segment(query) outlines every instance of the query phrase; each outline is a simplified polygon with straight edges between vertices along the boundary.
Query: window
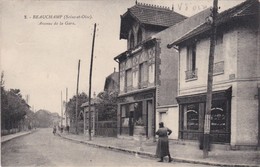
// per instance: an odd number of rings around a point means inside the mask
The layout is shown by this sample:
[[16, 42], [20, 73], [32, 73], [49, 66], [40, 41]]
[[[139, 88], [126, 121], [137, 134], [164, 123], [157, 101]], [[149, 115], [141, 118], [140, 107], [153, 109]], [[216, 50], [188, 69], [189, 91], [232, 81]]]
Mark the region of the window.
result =
[[196, 44], [194, 44], [187, 47], [187, 67], [186, 76], [186, 80], [190, 79], [197, 78], [196, 60]]
[[223, 74], [224, 72], [224, 63], [223, 46], [223, 33], [221, 33], [217, 35], [216, 45], [215, 49], [214, 62], [214, 66], [213, 73], [214, 75]]
[[217, 100], [219, 101], [213, 101], [211, 111], [211, 130], [214, 131], [223, 131], [225, 132], [227, 128], [227, 118], [226, 105], [226, 101], [222, 100]]
[[148, 77], [146, 76], [148, 75], [147, 72], [147, 64], [145, 61], [143, 64], [142, 62], [139, 66], [139, 88], [143, 88], [143, 87], [148, 85], [146, 85]]
[[199, 128], [199, 105], [198, 103], [196, 104], [190, 104], [186, 106], [187, 108], [187, 109], [184, 113], [184, 129], [187, 130], [198, 130]]
[[141, 41], [142, 43], [142, 30], [140, 29], [138, 30], [137, 39], [137, 40], [138, 45]]
[[126, 91], [127, 91], [131, 90], [132, 84], [132, 69], [128, 69], [127, 71], [126, 69], [126, 82], [125, 80], [126, 86]]
[[[196, 140], [198, 139], [199, 135], [203, 133], [203, 129], [205, 118], [206, 106], [206, 102], [198, 102], [200, 103], [196, 103], [182, 104], [180, 106], [181, 111], [180, 120], [180, 131], [179, 135], [181, 139]], [[230, 124], [231, 120], [230, 113], [230, 101], [227, 99], [220, 99], [212, 101], [211, 116], [210, 134], [212, 138], [212, 142], [215, 143], [229, 143], [230, 141]], [[205, 95], [201, 96], [194, 96], [192, 101], [196, 99], [202, 98], [204, 96], [205, 98]]]
[[131, 33], [130, 38], [130, 48], [134, 48], [134, 37], [133, 33]]

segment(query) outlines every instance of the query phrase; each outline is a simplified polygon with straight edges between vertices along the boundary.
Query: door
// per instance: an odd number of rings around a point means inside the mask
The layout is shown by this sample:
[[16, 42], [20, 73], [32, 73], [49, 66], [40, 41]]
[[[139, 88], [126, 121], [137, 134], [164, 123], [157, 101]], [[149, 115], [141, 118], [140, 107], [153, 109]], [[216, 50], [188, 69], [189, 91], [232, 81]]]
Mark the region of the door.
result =
[[148, 100], [147, 103], [147, 132], [148, 130], [147, 137], [149, 138], [153, 136], [153, 124], [154, 118], [153, 120], [154, 116], [154, 115], [153, 101], [152, 100]]
[[133, 136], [134, 126], [134, 111], [130, 111], [129, 116], [129, 136]]

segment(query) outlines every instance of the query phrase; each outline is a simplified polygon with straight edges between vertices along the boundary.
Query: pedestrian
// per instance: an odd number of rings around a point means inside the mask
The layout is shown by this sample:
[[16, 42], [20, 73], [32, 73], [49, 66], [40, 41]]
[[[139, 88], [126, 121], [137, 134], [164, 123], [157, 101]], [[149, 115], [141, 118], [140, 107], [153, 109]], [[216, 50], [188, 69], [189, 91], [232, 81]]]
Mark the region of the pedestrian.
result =
[[53, 131], [54, 136], [56, 133], [56, 126], [54, 124]]
[[168, 135], [169, 135], [173, 132], [169, 129], [170, 128], [164, 127], [164, 123], [162, 122], [159, 123], [159, 128], [155, 134], [159, 136], [156, 150], [156, 154], [158, 158], [159, 158], [161, 159], [157, 162], [163, 162], [163, 158], [166, 156], [170, 157], [169, 158], [169, 162], [173, 161], [172, 160], [169, 150], [169, 146]]

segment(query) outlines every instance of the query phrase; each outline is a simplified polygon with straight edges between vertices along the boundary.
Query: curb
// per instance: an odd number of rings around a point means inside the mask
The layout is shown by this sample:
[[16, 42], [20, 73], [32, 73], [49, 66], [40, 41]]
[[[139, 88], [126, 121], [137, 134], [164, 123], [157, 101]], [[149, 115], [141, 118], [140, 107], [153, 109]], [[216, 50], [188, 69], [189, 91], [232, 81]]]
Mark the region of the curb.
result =
[[35, 132], [37, 130], [32, 130], [34, 131], [30, 131], [26, 133], [18, 135], [8, 139], [2, 140], [1, 138], [1, 142], [2, 144], [7, 142], [13, 139], [21, 137]]
[[[69, 138], [61, 135], [57, 135], [60, 137], [71, 141], [76, 143], [80, 143], [95, 147], [100, 148], [122, 152], [129, 153], [135, 155], [140, 155], [151, 158], [156, 158], [156, 155], [151, 153], [139, 151], [131, 150], [123, 148], [121, 148], [113, 146], [109, 146], [100, 144], [92, 143], [85, 141]], [[208, 165], [226, 167], [260, 167], [259, 165], [240, 164], [229, 164], [214, 162], [210, 162], [197, 160], [191, 159], [185, 159], [176, 157], [174, 158], [173, 156], [173, 164], [174, 162], [187, 163], [197, 164]]]

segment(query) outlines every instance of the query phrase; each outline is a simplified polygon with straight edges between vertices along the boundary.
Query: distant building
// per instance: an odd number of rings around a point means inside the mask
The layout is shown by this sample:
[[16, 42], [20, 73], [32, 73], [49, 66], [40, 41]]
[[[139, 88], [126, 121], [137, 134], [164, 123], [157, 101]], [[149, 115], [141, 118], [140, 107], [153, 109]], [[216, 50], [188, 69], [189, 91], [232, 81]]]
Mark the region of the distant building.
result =
[[[214, 143], [226, 143], [235, 148], [240, 148], [244, 146], [260, 146], [260, 122], [259, 118], [260, 112], [260, 78], [260, 70], [259, 41], [260, 37], [259, 30], [259, 1], [255, 0], [248, 0], [240, 4], [219, 14], [216, 19], [217, 29], [217, 38], [215, 50], [214, 62], [213, 97], [211, 113], [211, 135]], [[177, 99], [179, 106], [179, 139], [190, 140], [197, 140], [199, 135], [203, 133], [205, 108], [208, 67], [210, 26], [208, 23], [203, 23], [198, 26], [191, 26], [192, 30], [170, 43], [169, 47], [178, 46], [179, 54], [179, 74], [178, 95]]]
[[[171, 103], [175, 97], [172, 97], [174, 93], [172, 92], [177, 92], [177, 86], [173, 86], [168, 84], [169, 82], [163, 87], [161, 87], [162, 80], [166, 81], [176, 81], [176, 85], [177, 85], [177, 76], [169, 75], [175, 72], [177, 75], [177, 66], [172, 67], [170, 65], [175, 58], [168, 55], [161, 55], [162, 50], [167, 50], [168, 53], [173, 52], [166, 48], [167, 42], [163, 47], [161, 44], [161, 39], [154, 37], [157, 33], [162, 31], [186, 19], [186, 17], [175, 12], [169, 8], [146, 4], [136, 3], [137, 4], [130, 8], [121, 16], [120, 39], [127, 39], [127, 50], [114, 58], [119, 64], [119, 86], [118, 109], [118, 136], [133, 136], [135, 132], [134, 130], [137, 122], [142, 122], [145, 129], [145, 136], [148, 138], [155, 136], [156, 124], [156, 111], [157, 103], [164, 105]], [[167, 75], [161, 75], [162, 71], [167, 69], [168, 71]], [[163, 59], [163, 64], [161, 57], [165, 56], [167, 56], [168, 61]], [[160, 94], [160, 90], [162, 90], [163, 94]], [[161, 98], [164, 96], [170, 98]], [[163, 37], [167, 38], [167, 34]]]
[[110, 92], [114, 92], [114, 91], [118, 92], [119, 88], [119, 72], [116, 72], [114, 68], [114, 72], [108, 76], [107, 76], [105, 80], [104, 91]]

